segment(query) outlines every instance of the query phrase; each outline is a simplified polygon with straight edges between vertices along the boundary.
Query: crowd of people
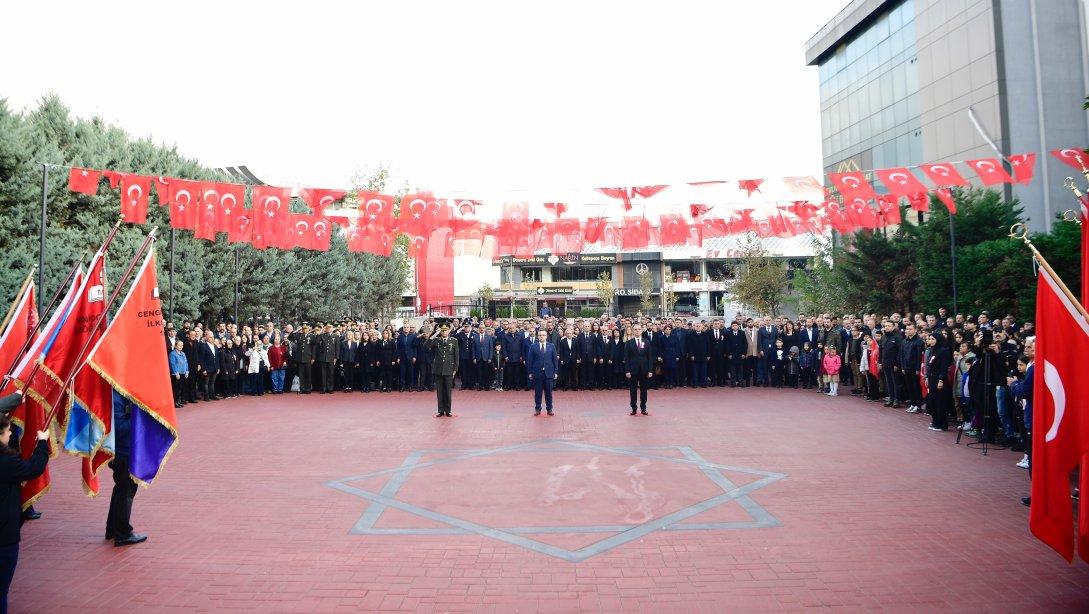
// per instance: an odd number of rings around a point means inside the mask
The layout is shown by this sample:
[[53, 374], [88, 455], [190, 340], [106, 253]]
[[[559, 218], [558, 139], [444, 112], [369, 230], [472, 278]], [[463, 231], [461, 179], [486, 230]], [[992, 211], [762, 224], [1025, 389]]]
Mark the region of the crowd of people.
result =
[[[951, 315], [943, 308], [936, 314], [800, 315], [796, 318], [737, 316], [727, 323], [723, 318], [611, 316], [589, 319], [564, 319], [547, 314], [524, 319], [458, 319], [451, 323], [458, 350], [457, 382], [462, 390], [530, 390], [525, 366], [528, 349], [540, 330], [555, 348], [560, 362], [555, 384], [559, 390], [626, 389], [623, 351], [637, 325], [654, 356], [653, 387], [765, 387], [807, 389], [834, 396], [848, 393], [890, 407], [929, 415], [931, 430], [947, 430], [951, 419], [970, 436], [1024, 450], [1029, 443], [1032, 391], [1033, 323], [1018, 323], [1011, 314], [993, 322], [988, 313]], [[211, 326], [185, 321], [180, 331], [168, 322], [167, 341], [176, 405], [243, 395], [352, 392], [404, 392], [434, 389], [428, 340], [437, 322], [429, 317], [417, 328], [410, 323], [386, 323], [376, 320], [286, 324], [220, 322]]]

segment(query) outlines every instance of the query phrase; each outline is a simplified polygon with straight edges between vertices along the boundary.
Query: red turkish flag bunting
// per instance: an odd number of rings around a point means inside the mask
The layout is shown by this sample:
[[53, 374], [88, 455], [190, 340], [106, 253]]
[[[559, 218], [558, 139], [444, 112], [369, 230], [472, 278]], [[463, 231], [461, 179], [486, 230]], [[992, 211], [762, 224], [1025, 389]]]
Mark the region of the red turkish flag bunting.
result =
[[[201, 182], [195, 181], [171, 178], [167, 178], [165, 202], [169, 205], [171, 227], [178, 229], [195, 229], [199, 213], [199, 204], [201, 189]], [[163, 200], [162, 192], [159, 200]], [[157, 187], [163, 184], [157, 183]]]
[[251, 209], [240, 208], [232, 215], [231, 227], [228, 231], [228, 242], [233, 243], [251, 243], [253, 236], [253, 218]]
[[581, 223], [578, 219], [564, 218], [552, 221], [551, 242], [551, 254], [577, 253], [583, 251], [584, 243]]
[[735, 212], [728, 223], [728, 228], [729, 234], [739, 234], [756, 230], [756, 227], [752, 217], [753, 209], [742, 209]]
[[825, 189], [813, 176], [801, 176], [799, 177], [784, 177], [783, 180], [791, 194], [796, 198], [803, 200], [808, 200], [823, 199], [825, 195]]
[[361, 216], [361, 225], [375, 225], [387, 229], [392, 228], [393, 223], [394, 201], [394, 196], [379, 193], [375, 191], [368, 191], [364, 190], [357, 193], [358, 209]]
[[419, 236], [428, 235], [440, 226], [447, 224], [449, 219], [448, 208], [445, 202], [441, 202], [429, 193], [415, 193], [404, 196], [401, 201], [400, 214], [398, 218], [400, 229], [407, 234]]
[[659, 221], [659, 244], [662, 246], [671, 246], [686, 245], [689, 238], [688, 225], [681, 214], [665, 214], [660, 216]]
[[1066, 148], [1064, 149], [1057, 149], [1050, 152], [1056, 158], [1082, 173], [1089, 172], [1089, 155], [1083, 150], [1079, 148]]
[[[930, 211], [929, 205], [930, 199], [929, 192], [925, 193], [915, 194], [908, 198], [910, 207], [916, 211], [925, 213]], [[939, 190], [948, 190], [948, 188], [939, 188]]]
[[601, 239], [607, 223], [603, 217], [597, 217], [593, 218], [587, 218], [585, 228], [583, 235], [585, 243], [598, 243]]
[[872, 187], [859, 170], [854, 172], [830, 173], [827, 176], [843, 197], [845, 201], [857, 198], [861, 198], [867, 200], [876, 199], [876, 194]]
[[76, 167], [70, 169], [68, 185], [70, 191], [89, 195], [96, 195], [101, 175], [101, 171]]
[[628, 188], [623, 187], [607, 188], [597, 188], [597, 191], [607, 196], [622, 200], [625, 212], [633, 207], [631, 201], [633, 197], [638, 196], [645, 199], [650, 198], [669, 187], [668, 185], [653, 185], [651, 186], [639, 186]]
[[142, 224], [146, 222], [149, 197], [151, 187], [152, 177], [127, 174], [121, 174], [120, 180], [121, 204], [121, 215], [124, 222]]
[[939, 188], [933, 192], [947, 208], [951, 215], [956, 214], [957, 210], [955, 201], [951, 191], [949, 188]]
[[924, 184], [915, 177], [907, 167], [896, 167], [898, 168], [882, 169], [873, 171], [888, 189], [889, 193], [898, 196], [910, 198], [919, 194], [924, 194], [928, 191]]
[[[1070, 474], [1089, 450], [1089, 378], [1084, 377], [1084, 357], [1089, 354], [1089, 324], [1062, 290], [1057, 280], [1042, 268], [1038, 271], [1036, 317], [1037, 323], [1033, 391], [1035, 401], [1033, 405], [1031, 505], [1029, 513], [1029, 524], [1031, 532], [1069, 561], [1073, 561], [1075, 536], [1071, 499]], [[1088, 510], [1082, 493], [1081, 515]], [[1081, 551], [1083, 559], [1089, 560], [1088, 548]]]
[[695, 219], [697, 219], [701, 217], [705, 214], [711, 209], [708, 205], [704, 204], [690, 204], [689, 207], [690, 216]]
[[955, 168], [952, 163], [936, 163], [934, 164], [924, 164], [920, 165], [921, 169], [936, 186], [941, 187], [966, 186], [970, 184], [960, 174]]
[[314, 188], [303, 188], [299, 190], [299, 196], [308, 206], [314, 215], [321, 215], [326, 209], [344, 198], [346, 192], [342, 190], [338, 190]]
[[1013, 180], [1003, 167], [1000, 160], [991, 158], [993, 159], [979, 159], [966, 161], [966, 164], [974, 170], [985, 186], [990, 186], [1005, 183], [1012, 183]]
[[750, 198], [753, 192], [760, 191], [760, 187], [764, 181], [764, 179], [744, 179], [738, 181], [738, 185], [739, 189], [745, 190]]
[[878, 201], [879, 209], [883, 222], [882, 226], [894, 225], [898, 225], [902, 223], [902, 218], [899, 203], [899, 198], [891, 195], [878, 195]]
[[549, 211], [557, 217], [561, 216], [567, 211], [567, 207], [566, 203], [549, 202], [545, 202], [543, 205], [545, 209]]
[[288, 227], [288, 219], [290, 211], [291, 189], [282, 187], [268, 186], [256, 186], [252, 189], [251, 198], [253, 225], [253, 233], [252, 244], [260, 250], [266, 247], [282, 245], [285, 231]]
[[649, 223], [644, 217], [638, 216], [627, 216], [624, 220], [622, 228], [622, 245], [624, 249], [637, 249], [649, 246]]
[[1036, 159], [1036, 153], [1030, 153], [1026, 154], [1019, 154], [1011, 155], [1008, 159], [1013, 169], [1014, 177], [1014, 183], [1021, 184], [1029, 184], [1033, 178]]
[[219, 227], [220, 197], [216, 182], [201, 182], [201, 197], [198, 216], [194, 236], [201, 239], [214, 240]]
[[703, 238], [713, 238], [726, 236], [730, 234], [729, 226], [727, 221], [721, 218], [713, 217], [703, 217], [701, 221], [700, 227]]
[[235, 218], [244, 211], [245, 193], [245, 186], [240, 184], [222, 183], [216, 183], [215, 188], [219, 196], [219, 204], [217, 218], [217, 231], [230, 233], [235, 226]]
[[321, 251], [328, 251], [331, 245], [332, 225], [329, 220], [322, 216], [318, 215], [313, 215], [311, 219], [310, 228], [309, 249]]
[[844, 203], [848, 219], [854, 226], [871, 230], [878, 228], [878, 217], [875, 211], [869, 206], [868, 201], [862, 198], [854, 198], [849, 201]]

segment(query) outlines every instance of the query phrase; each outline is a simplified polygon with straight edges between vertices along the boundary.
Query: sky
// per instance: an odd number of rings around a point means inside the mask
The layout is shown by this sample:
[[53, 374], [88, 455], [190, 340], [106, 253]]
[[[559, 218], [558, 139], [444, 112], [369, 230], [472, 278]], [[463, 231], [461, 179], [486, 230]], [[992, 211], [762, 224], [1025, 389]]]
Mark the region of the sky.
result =
[[49, 91], [58, 94], [77, 117], [99, 116], [138, 137], [148, 136], [210, 166], [245, 165], [267, 184], [349, 187], [353, 175], [387, 164], [397, 185], [432, 190], [437, 195], [472, 197], [524, 190], [542, 191], [821, 173], [817, 70], [804, 65], [803, 44], [848, 0], [791, 0], [747, 2], [321, 2], [304, 2], [127, 2], [93, 3], [15, 2], [4, 8], [8, 26], [0, 40], [0, 94], [13, 109], [26, 110]]

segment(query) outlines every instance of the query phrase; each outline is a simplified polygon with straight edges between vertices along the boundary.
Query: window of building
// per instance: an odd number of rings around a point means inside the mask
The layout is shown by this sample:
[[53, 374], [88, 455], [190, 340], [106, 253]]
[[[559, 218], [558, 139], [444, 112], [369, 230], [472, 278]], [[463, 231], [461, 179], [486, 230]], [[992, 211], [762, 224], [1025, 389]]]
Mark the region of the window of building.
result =
[[521, 268], [522, 280], [524, 282], [542, 282], [542, 268], [533, 267], [535, 268]]
[[596, 281], [603, 272], [607, 279], [611, 279], [611, 266], [582, 266], [578, 267], [552, 267], [552, 281]]
[[708, 276], [710, 281], [717, 282], [732, 280], [736, 278], [737, 264], [734, 262], [707, 262], [707, 268]]

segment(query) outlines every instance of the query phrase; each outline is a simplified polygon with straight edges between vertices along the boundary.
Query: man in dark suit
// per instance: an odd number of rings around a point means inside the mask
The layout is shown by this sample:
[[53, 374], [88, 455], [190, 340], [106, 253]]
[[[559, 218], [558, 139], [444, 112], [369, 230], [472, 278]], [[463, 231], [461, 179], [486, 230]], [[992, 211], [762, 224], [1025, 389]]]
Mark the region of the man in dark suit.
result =
[[770, 371], [768, 368], [768, 361], [775, 349], [775, 341], [778, 336], [778, 332], [777, 327], [772, 325], [770, 316], [763, 317], [763, 323], [757, 333], [758, 350], [757, 369], [757, 385], [764, 385], [766, 386], [770, 384]]
[[332, 324], [325, 324], [323, 331], [318, 337], [315, 349], [314, 358], [319, 367], [322, 380], [321, 392], [325, 394], [332, 394], [334, 387], [333, 377], [335, 365], [337, 361], [338, 339], [334, 334]]
[[316, 339], [312, 332], [308, 322], [303, 322], [299, 335], [296, 340], [294, 356], [300, 382], [299, 394], [310, 394], [312, 390], [312, 378]]
[[489, 327], [484, 329], [476, 348], [477, 385], [477, 389], [482, 391], [490, 388], [495, 376], [493, 361], [495, 357], [495, 347], [496, 339], [492, 333], [492, 329]]
[[[629, 386], [631, 415], [636, 415], [637, 400], [643, 415], [647, 415], [647, 393], [648, 385], [653, 377], [653, 370], [656, 359], [652, 345], [642, 338], [642, 327], [637, 323], [633, 328], [633, 337], [625, 343], [624, 361], [625, 373]], [[637, 390], [639, 394], [637, 399]]]
[[578, 364], [579, 390], [588, 390], [594, 388], [594, 382], [593, 378], [594, 370], [594, 365], [599, 357], [597, 350], [597, 345], [588, 328], [584, 323], [582, 331], [578, 333], [576, 340], [578, 351], [576, 362]]
[[727, 353], [727, 347], [726, 330], [724, 329], [722, 320], [716, 319], [713, 323], [710, 342], [711, 350], [711, 360], [709, 370], [709, 376], [712, 385], [721, 387], [726, 385], [728, 361], [726, 357]]
[[691, 386], [704, 388], [708, 387], [708, 366], [711, 356], [711, 340], [709, 334], [704, 329], [703, 322], [697, 322], [693, 333], [688, 336], [686, 344], [686, 349], [691, 367], [692, 377]]
[[726, 333], [725, 352], [725, 358], [728, 363], [731, 383], [731, 387], [737, 387], [743, 380], [743, 372], [744, 358], [747, 347], [747, 340], [743, 332], [741, 331], [739, 322], [735, 321], [731, 323], [730, 330]]
[[344, 391], [348, 392], [352, 391], [355, 379], [357, 360], [357, 356], [359, 345], [355, 338], [355, 333], [348, 332], [344, 339], [340, 340], [340, 344], [338, 354], [338, 359], [340, 366], [340, 373], [341, 387]]
[[215, 391], [216, 380], [219, 370], [219, 359], [218, 350], [215, 345], [215, 339], [213, 331], [207, 330], [204, 339], [196, 346], [197, 358], [197, 370], [200, 375], [200, 389], [204, 401], [209, 401], [216, 398]]
[[474, 358], [477, 352], [477, 344], [471, 328], [470, 324], [467, 320], [463, 325], [463, 328], [454, 335], [459, 346], [459, 357], [460, 363], [458, 368], [461, 378], [461, 385], [460, 390], [472, 389], [475, 385], [476, 366], [474, 363]]
[[560, 366], [560, 378], [563, 390], [574, 390], [577, 388], [576, 383], [576, 360], [578, 356], [578, 346], [574, 334], [574, 328], [568, 327], [565, 332], [565, 337], [558, 343], [558, 354]]
[[539, 415], [541, 411], [542, 393], [544, 398], [548, 416], [554, 415], [553, 408], [553, 385], [559, 366], [559, 362], [555, 347], [547, 341], [547, 332], [542, 329], [537, 332], [537, 341], [530, 345], [527, 356], [527, 376], [532, 383], [534, 389], [535, 415]]

